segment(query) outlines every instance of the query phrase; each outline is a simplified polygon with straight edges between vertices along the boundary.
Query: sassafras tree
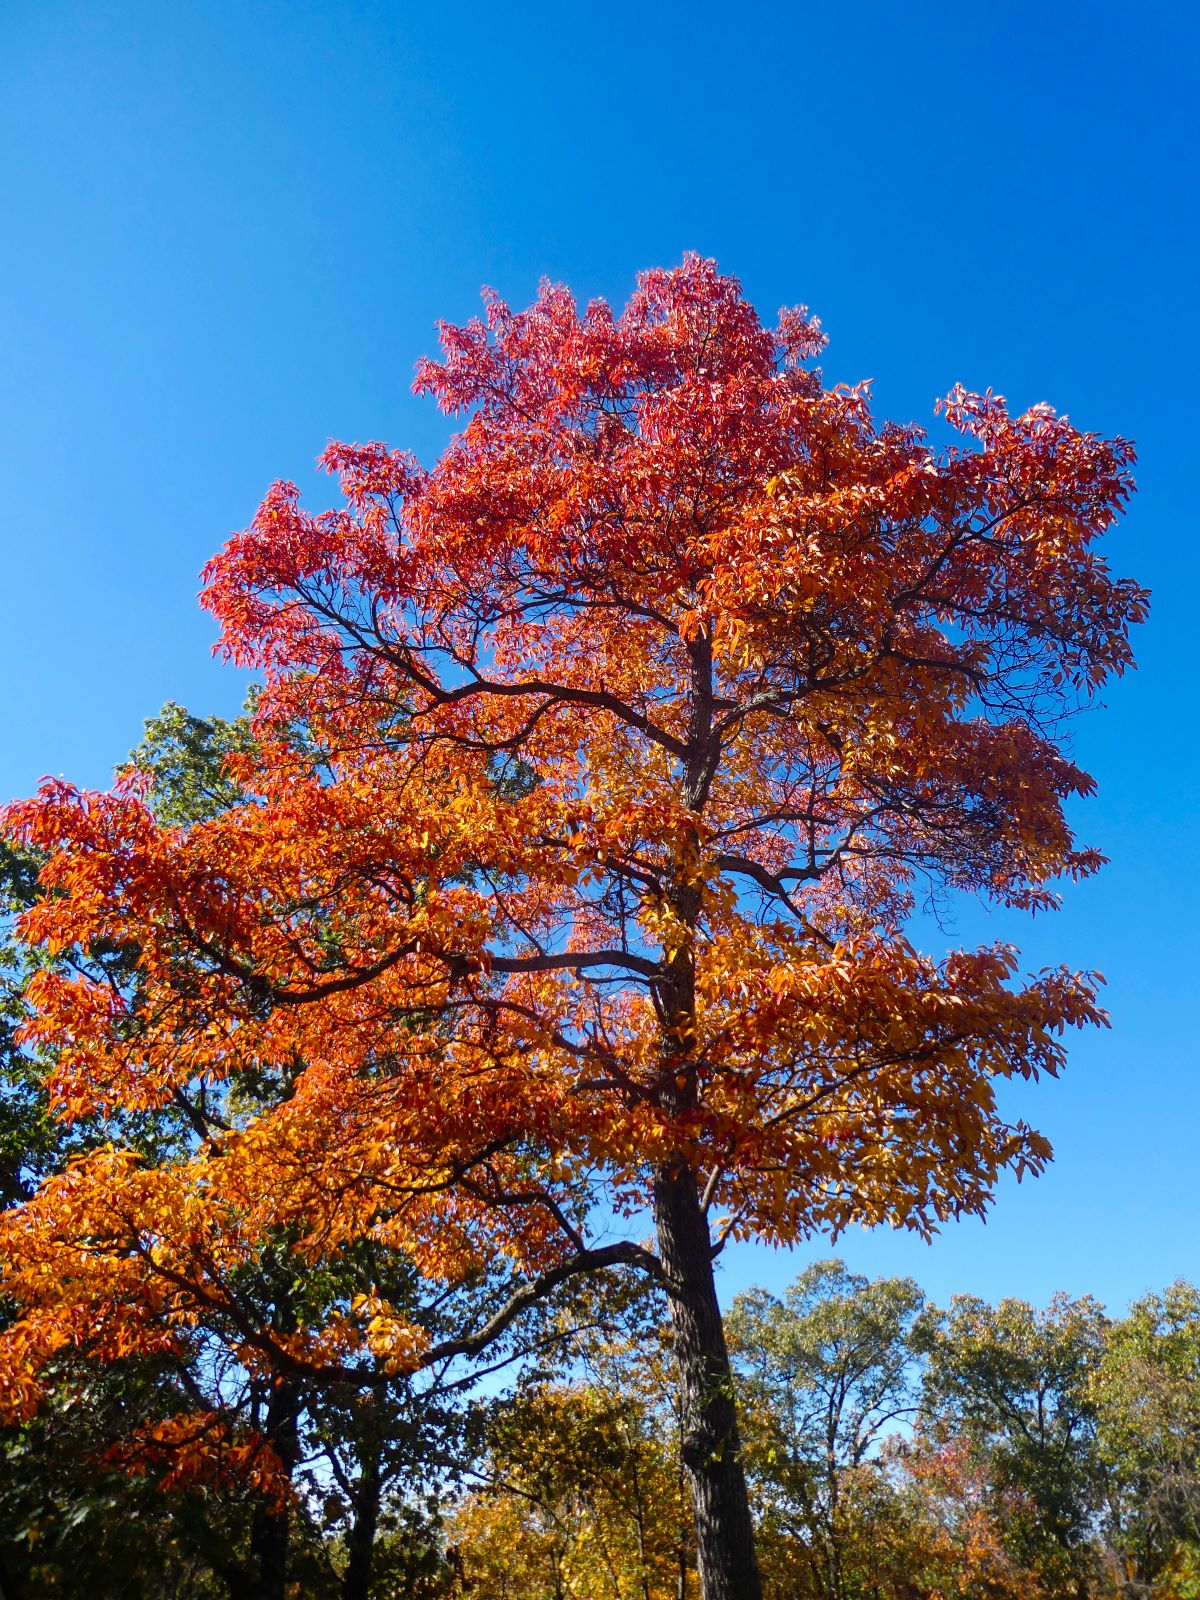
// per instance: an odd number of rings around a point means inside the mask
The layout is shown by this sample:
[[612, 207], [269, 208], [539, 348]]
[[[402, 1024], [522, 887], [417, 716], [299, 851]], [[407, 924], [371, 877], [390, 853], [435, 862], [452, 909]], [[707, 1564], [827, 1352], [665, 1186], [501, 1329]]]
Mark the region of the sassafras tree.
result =
[[[953, 391], [940, 410], [960, 441], [937, 451], [918, 428], [874, 421], [866, 388], [826, 387], [812, 364], [825, 338], [803, 309], [766, 329], [734, 280], [695, 257], [644, 275], [623, 315], [550, 286], [521, 314], [488, 294], [484, 319], [441, 330], [442, 358], [421, 363], [416, 385], [464, 424], [432, 470], [380, 444], [330, 446], [323, 459], [345, 493], [341, 508], [311, 516], [283, 483], [208, 567], [205, 596], [230, 658], [262, 675], [253, 754], [230, 759], [247, 801], [189, 828], [156, 823], [131, 776], [107, 796], [54, 784], [8, 813], [11, 834], [51, 856], [24, 936], [57, 948], [110, 940], [140, 952], [133, 996], [49, 968], [36, 987], [32, 1037], [56, 1041], [59, 1114], [159, 1104], [253, 1074], [287, 1084], [263, 1109], [199, 1140], [189, 1160], [157, 1168], [110, 1149], [81, 1162], [5, 1221], [5, 1292], [25, 1309], [6, 1337], [1, 1389], [10, 1408], [36, 1404], [38, 1363], [66, 1339], [104, 1355], [128, 1341], [168, 1340], [262, 1234], [281, 1229], [319, 1260], [368, 1237], [403, 1250], [428, 1274], [457, 1280], [500, 1251], [524, 1279], [510, 1305], [461, 1341], [468, 1354], [569, 1278], [619, 1266], [658, 1278], [671, 1308], [705, 1600], [752, 1600], [760, 1591], [713, 1260], [728, 1237], [792, 1241], [855, 1220], [929, 1230], [943, 1218], [985, 1209], [1000, 1171], [1038, 1172], [1050, 1155], [1045, 1139], [997, 1111], [994, 1080], [1059, 1070], [1063, 1029], [1100, 1021], [1093, 978], [1056, 969], [1023, 979], [1009, 947], [922, 954], [904, 928], [917, 896], [949, 889], [1028, 909], [1052, 905], [1055, 879], [1092, 873], [1101, 858], [1073, 840], [1063, 803], [1093, 786], [1062, 748], [1062, 718], [1130, 662], [1128, 631], [1146, 609], [1143, 590], [1111, 575], [1097, 546], [1131, 492], [1129, 446], [1079, 431], [1044, 405], [1012, 417], [999, 397]], [[337, 1371], [366, 1349], [405, 1368], [435, 1357], [370, 1284], [319, 1327], [246, 1330], [263, 1367]]]

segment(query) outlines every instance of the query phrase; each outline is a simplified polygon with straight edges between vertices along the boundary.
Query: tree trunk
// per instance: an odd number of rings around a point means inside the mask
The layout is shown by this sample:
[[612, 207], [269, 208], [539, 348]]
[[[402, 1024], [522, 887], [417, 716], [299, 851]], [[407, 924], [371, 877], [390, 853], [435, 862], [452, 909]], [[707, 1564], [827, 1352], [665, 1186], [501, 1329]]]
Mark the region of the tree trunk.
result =
[[[709, 1228], [692, 1170], [681, 1157], [661, 1165], [654, 1178], [654, 1210], [660, 1256], [671, 1314], [682, 1401], [681, 1453], [692, 1491], [701, 1600], [761, 1600], [762, 1594], [748, 1494], [741, 1457], [730, 1364], [714, 1279]], [[696, 1108], [699, 1063], [696, 1054], [696, 951], [702, 903], [699, 828], [684, 830], [665, 895], [685, 935], [665, 956], [656, 986], [658, 1011], [662, 1017], [660, 1103], [671, 1115], [681, 1116]], [[691, 690], [681, 800], [697, 818], [704, 808], [721, 749], [713, 729], [714, 696], [711, 641], [702, 633], [690, 642]]]
[[692, 1490], [702, 1600], [761, 1600], [762, 1594], [748, 1494], [741, 1458], [731, 1371], [713, 1273], [708, 1225], [700, 1204], [695, 1177], [684, 1163], [662, 1168], [656, 1176], [654, 1198], [656, 1227], [672, 1320], [682, 1396], [682, 1453]]
[[348, 1561], [342, 1584], [343, 1600], [368, 1600], [373, 1552], [377, 1530], [381, 1493], [381, 1478], [379, 1453], [376, 1448], [364, 1461], [354, 1495], [353, 1520], [347, 1541]]
[[[253, 1514], [250, 1541], [251, 1556], [258, 1575], [257, 1600], [285, 1600], [290, 1526], [289, 1507], [284, 1505], [260, 1504]], [[267, 1407], [265, 1435], [281, 1462], [289, 1481], [295, 1467], [298, 1453], [299, 1400], [293, 1384], [285, 1379], [273, 1384]]]

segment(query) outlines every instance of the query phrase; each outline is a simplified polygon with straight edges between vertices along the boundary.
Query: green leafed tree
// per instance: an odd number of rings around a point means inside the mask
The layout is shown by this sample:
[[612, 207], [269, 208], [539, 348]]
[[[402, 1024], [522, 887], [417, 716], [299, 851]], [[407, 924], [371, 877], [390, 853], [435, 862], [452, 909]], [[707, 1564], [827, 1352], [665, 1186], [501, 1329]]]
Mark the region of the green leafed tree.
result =
[[1180, 1280], [1162, 1292], [1145, 1295], [1109, 1331], [1095, 1386], [1099, 1454], [1104, 1469], [1106, 1570], [1131, 1600], [1166, 1594], [1182, 1596], [1200, 1594], [1200, 1290]]
[[924, 1306], [924, 1295], [910, 1278], [871, 1280], [849, 1272], [839, 1260], [811, 1264], [780, 1298], [757, 1288], [737, 1297], [729, 1321], [731, 1345], [743, 1385], [748, 1468], [759, 1519], [767, 1588], [833, 1600], [869, 1593], [869, 1569], [879, 1560], [879, 1530], [899, 1514], [892, 1485], [879, 1460], [884, 1440], [915, 1413], [919, 1384], [910, 1337]]
[[1098, 1413], [1095, 1383], [1104, 1358], [1108, 1323], [1103, 1307], [1091, 1297], [1075, 1299], [1059, 1293], [1043, 1312], [1014, 1297], [993, 1306], [973, 1296], [955, 1296], [948, 1312], [928, 1317], [922, 1333], [928, 1361], [922, 1405], [922, 1424], [930, 1437], [964, 1440], [1002, 1512], [1006, 1536], [1015, 1556], [1038, 1572], [1048, 1593], [1064, 1600], [1084, 1600], [1093, 1593], [1096, 1556], [1094, 1532], [1103, 1496], [1103, 1477], [1097, 1445]]

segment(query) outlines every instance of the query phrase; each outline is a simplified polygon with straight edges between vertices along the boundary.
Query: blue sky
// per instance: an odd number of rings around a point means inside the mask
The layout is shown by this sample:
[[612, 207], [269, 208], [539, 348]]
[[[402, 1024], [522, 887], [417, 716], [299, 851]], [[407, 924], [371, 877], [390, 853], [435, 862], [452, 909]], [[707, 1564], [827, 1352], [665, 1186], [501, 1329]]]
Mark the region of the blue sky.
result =
[[[637, 270], [698, 249], [737, 274], [764, 313], [805, 300], [832, 335], [824, 366], [831, 379], [873, 378], [879, 412], [922, 421], [954, 381], [1064, 408], [1080, 425], [1137, 439], [1141, 492], [1111, 551], [1116, 564], [1154, 588], [1154, 617], [1139, 639], [1140, 666], [1077, 731], [1076, 753], [1102, 782], [1079, 826], [1114, 862], [1056, 916], [1029, 922], [965, 909], [938, 942], [1017, 937], [1032, 968], [1062, 960], [1106, 973], [1112, 1032], [1079, 1041], [1066, 1079], [1012, 1096], [1012, 1105], [1052, 1135], [1059, 1159], [1040, 1182], [1005, 1186], [990, 1223], [952, 1226], [932, 1247], [888, 1234], [852, 1235], [839, 1248], [858, 1271], [912, 1271], [933, 1294], [1093, 1292], [1114, 1306], [1179, 1274], [1200, 1277], [1197, 1160], [1198, 833], [1196, 460], [1197, 12], [1168, 4], [711, 4], [318, 4], [215, 0], [199, 5], [0, 0], [0, 533], [4, 601], [0, 648], [0, 798], [28, 792], [47, 771], [101, 786], [164, 700], [227, 712], [242, 694], [237, 677], [211, 660], [212, 627], [194, 603], [199, 567], [279, 475], [317, 491], [311, 463], [328, 438], [382, 437], [432, 458], [447, 430], [431, 404], [408, 393], [413, 361], [431, 348], [434, 319], [470, 316], [483, 282], [524, 304], [543, 274], [621, 303]], [[725, 1269], [727, 1292], [753, 1279], [780, 1285], [818, 1246], [793, 1258], [742, 1249]]]

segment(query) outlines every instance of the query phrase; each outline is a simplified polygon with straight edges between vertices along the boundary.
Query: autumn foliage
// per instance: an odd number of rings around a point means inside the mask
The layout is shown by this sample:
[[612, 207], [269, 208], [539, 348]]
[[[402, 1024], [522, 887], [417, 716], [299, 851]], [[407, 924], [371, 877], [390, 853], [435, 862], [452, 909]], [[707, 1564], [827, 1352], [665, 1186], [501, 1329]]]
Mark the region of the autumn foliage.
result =
[[[1131, 492], [1129, 446], [1081, 432], [1043, 405], [1012, 417], [1000, 397], [953, 391], [939, 409], [959, 441], [936, 450], [919, 428], [874, 421], [866, 387], [825, 386], [813, 364], [825, 337], [803, 309], [766, 330], [734, 280], [690, 257], [678, 269], [645, 273], [622, 315], [550, 286], [521, 314], [488, 293], [483, 320], [441, 329], [442, 359], [420, 363], [416, 386], [464, 424], [433, 468], [380, 444], [329, 446], [344, 505], [315, 516], [281, 483], [206, 570], [204, 595], [230, 659], [262, 676], [252, 749], [229, 758], [239, 801], [190, 826], [156, 819], [136, 770], [101, 795], [54, 782], [6, 813], [10, 836], [49, 857], [22, 936], [53, 954], [105, 945], [136, 951], [136, 978], [122, 989], [49, 962], [32, 986], [28, 1044], [54, 1049], [53, 1101], [65, 1119], [188, 1104], [200, 1110], [187, 1157], [155, 1165], [112, 1146], [85, 1157], [3, 1220], [4, 1291], [22, 1310], [0, 1343], [0, 1400], [10, 1416], [37, 1407], [43, 1365], [67, 1345], [99, 1361], [173, 1342], [214, 1319], [251, 1369], [350, 1378], [367, 1354], [401, 1372], [443, 1356], [368, 1282], [314, 1326], [244, 1326], [230, 1284], [264, 1239], [285, 1234], [309, 1263], [334, 1261], [365, 1237], [405, 1253], [429, 1277], [455, 1281], [500, 1254], [523, 1286], [502, 1324], [573, 1275], [629, 1265], [664, 1281], [677, 1331], [709, 1597], [758, 1592], [712, 1564], [739, 1495], [732, 1409], [709, 1397], [724, 1362], [710, 1260], [727, 1236], [792, 1241], [857, 1220], [918, 1228], [986, 1207], [1000, 1170], [1040, 1171], [1047, 1141], [997, 1112], [994, 1080], [1059, 1071], [1065, 1029], [1101, 1021], [1093, 976], [1056, 970], [1022, 978], [1010, 947], [921, 954], [906, 921], [924, 895], [962, 891], [1031, 910], [1053, 905], [1056, 880], [1092, 873], [1101, 857], [1074, 841], [1063, 805], [1093, 786], [1063, 750], [1062, 719], [1131, 660], [1127, 634], [1146, 609], [1143, 590], [1111, 575], [1097, 545]], [[657, 1246], [617, 1236], [613, 1226], [652, 1211]], [[248, 1078], [275, 1089], [231, 1112], [231, 1087]]]

